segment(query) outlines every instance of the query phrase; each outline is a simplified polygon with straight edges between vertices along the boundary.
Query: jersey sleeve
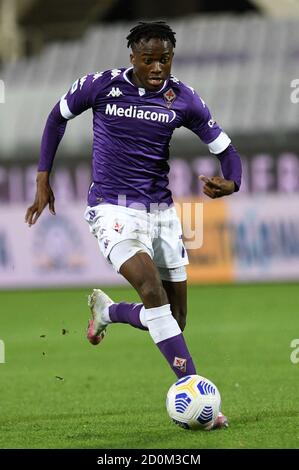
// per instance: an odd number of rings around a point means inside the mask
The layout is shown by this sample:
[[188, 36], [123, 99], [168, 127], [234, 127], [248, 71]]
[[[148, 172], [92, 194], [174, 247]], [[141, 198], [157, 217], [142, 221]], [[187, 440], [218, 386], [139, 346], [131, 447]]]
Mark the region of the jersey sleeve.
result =
[[229, 145], [231, 141], [227, 134], [226, 134], [212, 117], [208, 107], [199, 95], [191, 88], [188, 91], [189, 95], [188, 106], [185, 119], [184, 126], [194, 132], [204, 143], [208, 145], [210, 152], [214, 154], [218, 154], [224, 151]]
[[101, 77], [104, 73], [97, 73], [84, 76], [76, 80], [73, 84], [69, 91], [64, 95], [62, 97], [59, 104], [60, 106], [60, 112], [63, 117], [68, 120], [72, 119], [88, 109], [93, 107], [95, 103], [97, 97], [101, 90]]

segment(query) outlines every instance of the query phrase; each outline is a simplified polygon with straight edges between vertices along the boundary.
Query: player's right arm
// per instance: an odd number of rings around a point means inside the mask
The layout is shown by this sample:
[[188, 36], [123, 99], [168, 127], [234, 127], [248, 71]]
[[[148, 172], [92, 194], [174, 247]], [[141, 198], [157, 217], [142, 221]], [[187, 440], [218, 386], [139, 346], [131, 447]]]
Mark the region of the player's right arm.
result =
[[25, 217], [25, 221], [29, 226], [34, 225], [47, 205], [51, 214], [55, 215], [54, 194], [50, 184], [50, 174], [58, 146], [63, 137], [66, 127], [67, 121], [75, 117], [94, 105], [97, 93], [97, 87], [93, 84], [102, 74], [96, 74], [83, 77], [75, 81], [70, 89], [54, 107], [48, 117], [42, 138], [40, 154], [36, 182], [37, 185], [35, 199], [33, 203], [27, 210]]
[[67, 122], [67, 119], [62, 116], [60, 109], [60, 103], [57, 103], [49, 115], [46, 124], [43, 134], [41, 144], [40, 157], [38, 167], [36, 182], [36, 190], [35, 199], [32, 205], [27, 210], [25, 217], [25, 221], [29, 226], [34, 225], [41, 214], [47, 205], [51, 214], [55, 215], [54, 200], [55, 202], [54, 194], [49, 181], [50, 174], [57, 149], [60, 142], [64, 134]]

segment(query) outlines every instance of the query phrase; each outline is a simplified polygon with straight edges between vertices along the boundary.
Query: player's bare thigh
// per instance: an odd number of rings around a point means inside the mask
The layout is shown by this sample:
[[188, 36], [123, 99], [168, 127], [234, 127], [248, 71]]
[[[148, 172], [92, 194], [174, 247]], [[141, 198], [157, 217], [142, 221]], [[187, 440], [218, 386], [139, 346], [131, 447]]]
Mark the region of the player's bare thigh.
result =
[[139, 252], [123, 263], [119, 271], [137, 291], [143, 303], [145, 308], [153, 308], [168, 304], [168, 299], [161, 280], [156, 266], [150, 256], [144, 252]]

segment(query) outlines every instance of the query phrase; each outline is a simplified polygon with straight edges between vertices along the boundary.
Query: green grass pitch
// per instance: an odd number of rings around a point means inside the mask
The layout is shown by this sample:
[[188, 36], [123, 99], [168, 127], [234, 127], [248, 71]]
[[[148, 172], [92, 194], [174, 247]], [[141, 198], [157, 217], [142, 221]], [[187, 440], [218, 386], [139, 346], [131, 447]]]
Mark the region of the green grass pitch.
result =
[[[0, 365], [0, 448], [94, 448], [98, 449], [151, 448], [197, 449], [212, 448], [299, 448], [299, 400], [299, 365], [291, 362], [291, 341], [299, 336], [299, 290], [296, 284], [275, 284], [269, 285], [213, 286], [189, 287], [189, 312], [185, 336], [199, 373], [216, 383], [221, 392], [223, 409], [230, 419], [230, 428], [206, 433], [183, 430], [169, 420], [165, 406], [166, 392], [176, 378], [147, 333], [125, 325], [111, 325], [103, 343], [96, 347], [89, 344], [84, 336], [89, 312], [86, 303], [89, 289], [68, 290], [0, 292], [0, 338], [5, 344], [6, 362]], [[116, 301], [137, 301], [137, 295], [132, 289], [115, 289], [105, 290]]]

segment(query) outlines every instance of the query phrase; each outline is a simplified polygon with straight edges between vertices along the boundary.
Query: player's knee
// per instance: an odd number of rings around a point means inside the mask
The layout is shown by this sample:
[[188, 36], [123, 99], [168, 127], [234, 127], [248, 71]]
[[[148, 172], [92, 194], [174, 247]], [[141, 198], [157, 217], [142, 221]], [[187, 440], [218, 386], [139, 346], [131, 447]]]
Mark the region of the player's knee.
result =
[[161, 282], [155, 279], [147, 279], [140, 283], [138, 291], [141, 298], [143, 302], [147, 305], [162, 305], [166, 303], [165, 298], [165, 292]]

